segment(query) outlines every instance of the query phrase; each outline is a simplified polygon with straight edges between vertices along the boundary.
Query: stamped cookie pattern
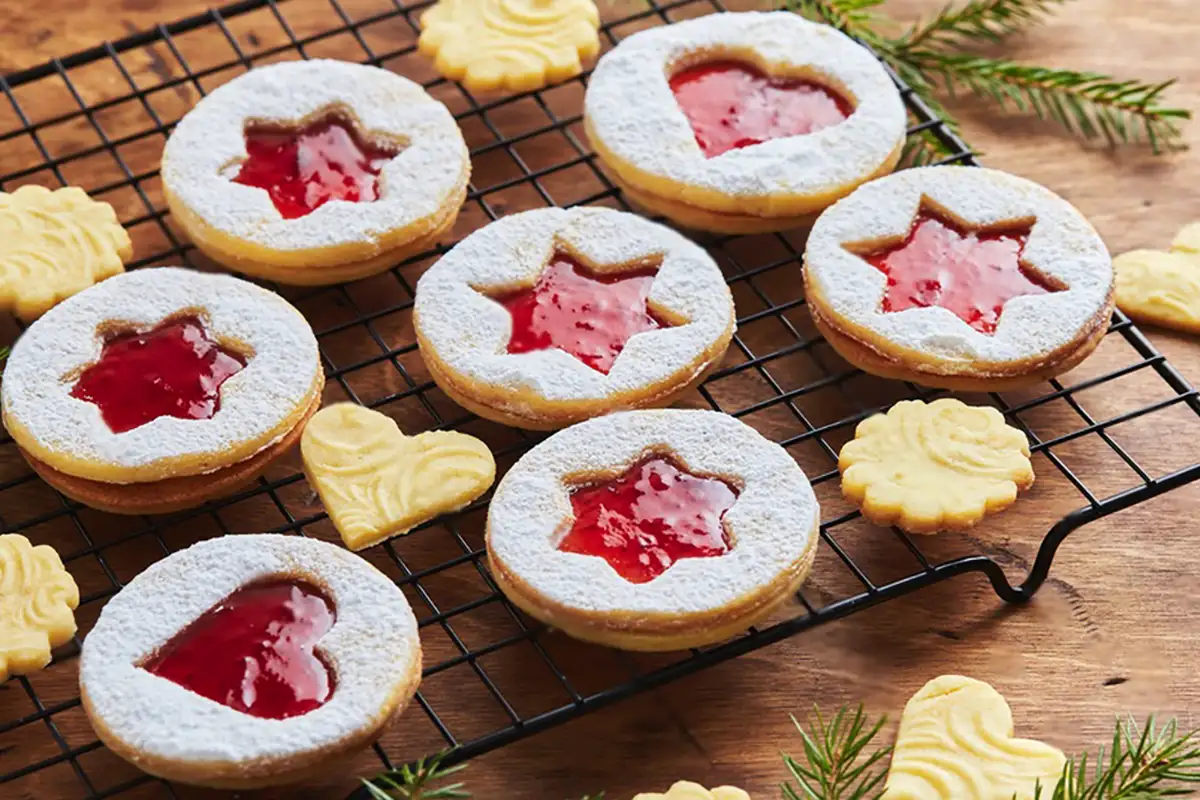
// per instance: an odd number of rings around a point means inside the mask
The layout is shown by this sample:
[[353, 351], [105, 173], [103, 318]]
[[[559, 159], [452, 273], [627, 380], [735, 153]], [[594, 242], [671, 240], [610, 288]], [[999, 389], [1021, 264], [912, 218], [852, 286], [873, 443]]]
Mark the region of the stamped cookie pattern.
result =
[[640, 793], [633, 800], [750, 800], [750, 795], [738, 788], [727, 786], [717, 787], [709, 790], [698, 784], [686, 781], [679, 781], [672, 785], [666, 793]]
[[504, 90], [516, 92], [529, 91], [573, 77], [581, 72], [583, 62], [596, 57], [600, 48], [598, 33], [599, 15], [594, 0], [441, 0], [422, 16], [423, 31], [419, 41], [420, 52], [436, 60], [438, 71], [449, 79], [461, 81], [472, 92]]
[[73, 578], [66, 570], [57, 552], [48, 545], [32, 546], [27, 538], [18, 534], [0, 535], [0, 684], [13, 675], [25, 674], [40, 669], [50, 662], [51, 649], [69, 641], [77, 630], [73, 612], [79, 602], [79, 591]]
[[124, 263], [132, 257], [132, 242], [109, 204], [93, 200], [79, 187], [67, 187], [52, 191], [41, 186], [27, 185], [8, 193], [0, 192], [0, 308], [11, 310], [24, 321], [32, 321], [63, 300], [100, 281], [124, 271]]
[[1183, 227], [1177, 234], [1169, 251], [1135, 250], [1115, 257], [1113, 263], [1116, 274], [1115, 296], [1117, 305], [1122, 311], [1138, 321], [1159, 325], [1190, 333], [1200, 333], [1200, 222]]
[[864, 516], [879, 525], [895, 525], [913, 534], [970, 528], [988, 514], [1002, 510], [1014, 502], [1019, 490], [1027, 489], [1035, 481], [1025, 434], [1006, 424], [1000, 412], [990, 407], [971, 407], [955, 399], [945, 398], [928, 403], [916, 400], [898, 402], [885, 414], [877, 414], [859, 424], [854, 439], [843, 447], [838, 458], [844, 496], [861, 505]]
[[378, 412], [350, 403], [339, 403], [319, 411], [309, 422], [301, 438], [301, 450], [306, 473], [347, 546], [356, 551], [402, 533], [434, 517], [464, 507], [488, 489], [495, 479], [495, 460], [485, 444], [472, 436], [452, 431], [432, 431], [411, 437], [404, 435], [393, 420]]
[[903, 712], [883, 798], [887, 800], [1012, 800], [1031, 800], [1039, 781], [1044, 796], [1050, 796], [1063, 770], [1065, 758], [1060, 750], [1039, 741], [1013, 738], [1014, 727], [1011, 711], [1003, 696], [987, 683], [956, 675], [944, 675], [929, 682], [908, 701]]

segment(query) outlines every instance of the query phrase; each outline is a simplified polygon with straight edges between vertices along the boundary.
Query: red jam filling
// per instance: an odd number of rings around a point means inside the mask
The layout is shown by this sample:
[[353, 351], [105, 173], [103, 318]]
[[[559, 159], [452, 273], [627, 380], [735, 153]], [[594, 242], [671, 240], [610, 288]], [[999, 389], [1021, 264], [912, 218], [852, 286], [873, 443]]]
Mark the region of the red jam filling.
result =
[[730, 551], [729, 537], [722, 524], [723, 515], [735, 502], [738, 491], [722, 480], [689, 474], [668, 458], [652, 456], [636, 464], [622, 476], [605, 482], [581, 486], [570, 494], [575, 523], [558, 545], [559, 551], [603, 557], [621, 577], [635, 584], [646, 583], [659, 576], [679, 559], [720, 556]]
[[915, 307], [941, 306], [951, 311], [974, 329], [989, 335], [995, 332], [1005, 303], [1018, 296], [1043, 294], [1061, 290], [1023, 268], [1020, 258], [1031, 229], [1027, 227], [1001, 232], [980, 232], [966, 230], [923, 209], [918, 215], [906, 239], [897, 245], [861, 256], [887, 276], [887, 286], [882, 307], [885, 312], [896, 312]]
[[106, 424], [115, 433], [130, 431], [164, 415], [184, 419], [205, 419], [213, 417], [220, 407], [220, 386], [230, 377], [245, 368], [246, 358], [223, 347], [213, 340], [198, 317], [189, 316], [165, 321], [149, 331], [119, 333], [106, 338], [98, 361], [84, 370], [71, 390], [71, 396], [97, 405]]
[[363, 142], [347, 125], [335, 119], [324, 119], [297, 130], [284, 130], [250, 127], [244, 135], [248, 156], [233, 181], [240, 184], [265, 189], [279, 212], [286, 219], [302, 218], [332, 199], [356, 202], [376, 201], [379, 196], [377, 175], [397, 151], [383, 149]]
[[685, 69], [670, 77], [670, 86], [680, 107], [689, 121], [701, 150], [708, 159], [730, 151], [778, 138], [812, 133], [844, 121], [854, 111], [850, 101], [825, 87], [812, 81], [770, 77], [750, 65], [734, 61], [714, 61]]
[[512, 332], [507, 348], [508, 353], [519, 353], [556, 348], [563, 350], [599, 372], [607, 374], [630, 338], [637, 333], [667, 327], [649, 311], [646, 302], [658, 268], [648, 268], [607, 275], [596, 274], [563, 253], [557, 253], [544, 270], [533, 287], [495, 298], [512, 314]]
[[273, 580], [239, 588], [178, 633], [141, 667], [184, 688], [240, 712], [260, 718], [283, 719], [305, 714], [327, 703], [336, 685], [330, 669], [314, 653], [314, 646], [335, 623], [334, 605], [314, 586], [299, 581]]

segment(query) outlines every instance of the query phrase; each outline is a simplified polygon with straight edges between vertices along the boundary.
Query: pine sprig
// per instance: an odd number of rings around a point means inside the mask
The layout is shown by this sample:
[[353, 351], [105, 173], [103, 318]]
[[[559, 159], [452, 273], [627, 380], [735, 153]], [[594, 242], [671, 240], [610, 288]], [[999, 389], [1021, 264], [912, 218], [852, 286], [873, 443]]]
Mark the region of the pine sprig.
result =
[[[895, 37], [883, 33], [889, 21], [878, 9], [881, 0], [782, 0], [784, 6], [813, 19], [839, 28], [872, 48], [954, 132], [959, 123], [938, 103], [934, 92], [941, 90], [952, 96], [956, 90], [967, 90], [1008, 110], [1034, 114], [1085, 140], [1102, 140], [1110, 145], [1146, 143], [1155, 154], [1185, 149], [1181, 125], [1192, 117], [1190, 110], [1163, 105], [1161, 96], [1174, 82], [1149, 83], [1134, 79], [1119, 79], [1099, 73], [1025, 65], [1006, 59], [981, 57], [952, 50], [974, 42], [997, 42], [1007, 35], [1037, 22], [1064, 0], [971, 0], [959, 7], [950, 6]], [[911, 137], [905, 148], [906, 163], [932, 163], [951, 154], [929, 131]]]
[[458, 800], [471, 797], [461, 781], [437, 787], [431, 785], [441, 783], [454, 774], [464, 769], [468, 765], [464, 763], [444, 768], [442, 763], [451, 750], [439, 754], [418, 760], [414, 765], [406, 765], [397, 770], [386, 771], [370, 779], [363, 779], [363, 785], [374, 800]]
[[897, 44], [901, 49], [932, 46], [945, 47], [958, 47], [974, 41], [998, 43], [1004, 38], [1039, 22], [1052, 11], [1052, 7], [1063, 4], [1068, 0], [971, 0], [960, 7], [949, 4], [931, 18], [913, 24], [906, 33], [897, 39]]
[[1035, 793], [1035, 800], [1151, 800], [1193, 794], [1186, 784], [1200, 783], [1200, 734], [1196, 731], [1180, 732], [1176, 721], [1172, 720], [1159, 727], [1151, 716], [1142, 727], [1132, 716], [1118, 719], [1108, 754], [1101, 748], [1090, 768], [1087, 755], [1069, 760], [1056, 787], [1049, 794], [1039, 788]]
[[883, 795], [879, 789], [886, 775], [873, 769], [891, 751], [890, 747], [878, 748], [868, 752], [868, 747], [878, 735], [886, 721], [884, 717], [872, 724], [861, 705], [852, 711], [844, 706], [827, 721], [815, 707], [808, 720], [809, 732], [793, 717], [793, 721], [801, 738], [804, 751], [803, 762], [786, 754], [782, 754], [785, 765], [796, 785], [787, 780], [780, 786], [784, 800], [874, 800]]

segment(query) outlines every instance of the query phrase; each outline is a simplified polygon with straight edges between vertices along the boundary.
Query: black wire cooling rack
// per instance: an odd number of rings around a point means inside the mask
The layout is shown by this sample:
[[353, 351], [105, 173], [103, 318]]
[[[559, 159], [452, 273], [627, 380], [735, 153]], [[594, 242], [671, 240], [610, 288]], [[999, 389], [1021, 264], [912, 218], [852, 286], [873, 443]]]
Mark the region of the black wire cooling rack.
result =
[[[859, 421], [902, 398], [935, 395], [915, 386], [873, 378], [850, 368], [820, 339], [803, 307], [799, 269], [802, 241], [787, 234], [705, 240], [727, 275], [739, 312], [739, 331], [723, 365], [686, 404], [730, 412], [786, 446], [813, 480], [824, 510], [821, 553], [797, 604], [759, 629], [708, 649], [645, 658], [591, 647], [545, 631], [512, 608], [496, 590], [483, 562], [484, 502], [363, 554], [402, 586], [420, 617], [427, 667], [417, 702], [375, 747], [329, 780], [349, 792], [354, 777], [453, 746], [452, 761], [466, 759], [648, 689], [951, 577], [978, 571], [1007, 602], [1025, 601], [1043, 584], [1059, 544], [1075, 529], [1200, 477], [1198, 463], [1158, 469], [1146, 464], [1160, 432], [1200, 420], [1197, 394], [1125, 317], [1117, 313], [1101, 348], [1063, 383], [1053, 380], [1031, 391], [968, 397], [997, 406], [1031, 441], [1039, 483], [1015, 508], [981, 526], [977, 535], [915, 538], [866, 524], [838, 493], [836, 453]], [[331, 57], [379, 64], [422, 82], [454, 112], [471, 147], [475, 176], [453, 240], [500, 216], [535, 206], [625, 203], [585, 145], [580, 112], [585, 77], [545, 90], [485, 102], [439, 77], [415, 50], [420, 11], [430, 4], [380, 0], [245, 0], [0, 78], [0, 190], [27, 183], [78, 185], [114, 206], [134, 239], [138, 266], [184, 263], [205, 270], [213, 266], [184, 242], [165, 209], [157, 171], [161, 148], [173, 123], [207, 91], [258, 63], [309, 57]], [[56, 494], [28, 470], [10, 438], [0, 440], [0, 528], [56, 547], [81, 587], [80, 632], [46, 670], [0, 685], [0, 796], [8, 798], [180, 797], [185, 791], [142, 774], [110, 754], [96, 739], [81, 709], [76, 680], [78, 647], [108, 597], [156, 558], [212, 535], [269, 530], [338, 539], [291, 455], [245, 492], [191, 512], [157, 518], [117, 518], [78, 506]], [[347, 398], [386, 411], [409, 433], [440, 426], [465, 429], [490, 443], [503, 470], [536, 438], [465, 415], [434, 386], [420, 359], [411, 329], [412, 287], [442, 248], [413, 259], [383, 275], [343, 286], [300, 290], [274, 287], [304, 312], [317, 332], [329, 383], [326, 402]], [[636, 30], [722, 9], [719, 0], [601, 0], [608, 3], [603, 33], [609, 46]], [[898, 81], [916, 131], [929, 131], [953, 151], [949, 162], [974, 164], [970, 151]], [[1031, 560], [990, 535], [998, 518], [1010, 529], [1047, 530]], [[7, 342], [19, 333], [10, 321], [0, 335]], [[1005, 568], [1024, 573], [1011, 583]]]

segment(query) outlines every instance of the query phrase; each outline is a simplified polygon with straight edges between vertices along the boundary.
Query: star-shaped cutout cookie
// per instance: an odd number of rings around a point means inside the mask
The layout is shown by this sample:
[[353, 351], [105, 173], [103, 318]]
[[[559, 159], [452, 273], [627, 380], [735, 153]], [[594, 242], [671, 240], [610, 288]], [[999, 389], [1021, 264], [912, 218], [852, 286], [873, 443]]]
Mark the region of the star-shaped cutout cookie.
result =
[[639, 266], [630, 270], [597, 271], [561, 248], [556, 251], [533, 285], [518, 290], [491, 294], [511, 314], [512, 326], [507, 353], [522, 353], [556, 348], [564, 351], [598, 372], [608, 374], [630, 338], [639, 333], [669, 327], [673, 324], [649, 307], [648, 298], [659, 266]]
[[1115, 296], [1117, 307], [1136, 320], [1191, 333], [1200, 333], [1200, 223], [1193, 223], [1179, 230], [1168, 252], [1152, 250], [1136, 250], [1114, 257], [1113, 263], [1116, 274]]
[[894, 241], [849, 243], [843, 245], [888, 276], [887, 286], [881, 302], [882, 312], [899, 312], [910, 308], [936, 306], [945, 307], [977, 331], [989, 335], [994, 334], [1006, 303], [1016, 297], [1061, 291], [1068, 287], [1044, 275], [1022, 260], [1023, 251], [1034, 224], [1027, 220], [988, 226], [972, 226], [954, 218], [924, 197], [907, 233]]

